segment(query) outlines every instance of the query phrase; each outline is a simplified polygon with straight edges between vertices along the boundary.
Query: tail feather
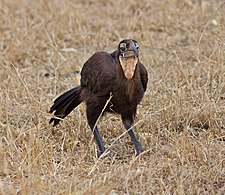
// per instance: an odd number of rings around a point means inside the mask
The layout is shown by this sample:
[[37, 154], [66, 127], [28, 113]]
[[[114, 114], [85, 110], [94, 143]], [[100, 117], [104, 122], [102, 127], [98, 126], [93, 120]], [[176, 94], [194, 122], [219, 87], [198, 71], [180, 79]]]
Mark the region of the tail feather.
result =
[[82, 89], [82, 87], [80, 86], [76, 86], [78, 87], [73, 88], [59, 96], [54, 102], [54, 103], [50, 109], [50, 113], [54, 112], [54, 116], [58, 118], [51, 118], [49, 122], [50, 123], [54, 122], [53, 123], [53, 126], [57, 125], [61, 120], [62, 119], [66, 117], [73, 109], [79, 105], [82, 101], [80, 97], [80, 93]]

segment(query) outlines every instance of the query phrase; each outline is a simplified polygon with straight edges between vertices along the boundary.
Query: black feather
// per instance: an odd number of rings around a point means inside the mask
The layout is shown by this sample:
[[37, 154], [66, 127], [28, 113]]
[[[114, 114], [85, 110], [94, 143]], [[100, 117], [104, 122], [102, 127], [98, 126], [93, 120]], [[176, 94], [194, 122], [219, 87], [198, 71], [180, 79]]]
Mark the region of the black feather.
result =
[[51, 107], [49, 112], [51, 113], [54, 112], [54, 115], [58, 118], [52, 118], [50, 119], [50, 123], [54, 122], [53, 126], [57, 125], [60, 121], [59, 117], [60, 118], [62, 119], [64, 118], [76, 107], [82, 102], [81, 97], [80, 99], [81, 86], [76, 86], [78, 87], [73, 88], [59, 96], [54, 102], [53, 106]]

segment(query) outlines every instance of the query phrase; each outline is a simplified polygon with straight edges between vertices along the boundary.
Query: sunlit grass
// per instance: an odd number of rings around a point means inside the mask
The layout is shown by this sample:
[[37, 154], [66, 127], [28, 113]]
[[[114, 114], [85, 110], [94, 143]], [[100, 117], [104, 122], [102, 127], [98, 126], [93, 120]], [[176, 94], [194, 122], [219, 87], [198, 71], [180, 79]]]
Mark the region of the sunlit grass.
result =
[[[225, 24], [224, 15], [225, 5], [217, 1], [168, 1], [94, 1], [47, 1], [43, 0], [37, 1], [26, 0], [16, 1], [0, 1], [0, 132], [0, 194], [223, 194], [225, 190], [224, 186], [225, 128]], [[104, 50], [110, 52], [114, 50], [121, 38], [132, 37], [139, 42], [142, 62], [147, 67], [149, 75], [148, 89], [138, 111], [134, 125], [135, 131], [143, 144], [144, 152], [138, 157], [134, 157], [134, 147], [129, 137], [125, 132], [119, 116], [109, 114], [100, 120], [98, 126], [109, 154], [98, 160], [92, 134], [87, 124], [85, 113], [85, 105], [81, 105], [54, 129], [48, 122], [51, 116], [48, 111], [55, 97], [79, 83], [79, 73], [84, 62], [96, 51]]]

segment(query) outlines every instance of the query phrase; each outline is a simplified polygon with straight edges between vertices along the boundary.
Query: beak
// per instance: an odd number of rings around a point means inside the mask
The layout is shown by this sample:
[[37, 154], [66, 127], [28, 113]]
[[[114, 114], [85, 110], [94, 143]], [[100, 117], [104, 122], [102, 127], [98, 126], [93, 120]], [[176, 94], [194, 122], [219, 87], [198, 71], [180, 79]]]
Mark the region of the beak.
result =
[[132, 41], [131, 40], [129, 47], [128, 48], [128, 52], [129, 50], [133, 51], [135, 56], [138, 57], [139, 53], [137, 48], [134, 42]]
[[133, 57], [138, 58], [139, 54], [138, 50], [135, 44], [131, 39], [129, 43], [127, 43], [127, 47], [126, 51], [122, 53], [122, 57], [125, 58]]

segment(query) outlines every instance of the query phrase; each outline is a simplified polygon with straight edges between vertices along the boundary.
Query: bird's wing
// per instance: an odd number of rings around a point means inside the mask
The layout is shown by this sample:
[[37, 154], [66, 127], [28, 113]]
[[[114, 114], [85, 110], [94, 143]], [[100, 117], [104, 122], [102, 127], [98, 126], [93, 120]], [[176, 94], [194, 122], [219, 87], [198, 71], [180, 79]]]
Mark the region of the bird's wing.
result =
[[145, 91], [146, 91], [148, 80], [148, 73], [146, 69], [142, 63], [140, 63], [140, 70], [141, 80], [144, 90]]
[[115, 77], [116, 77], [116, 72], [115, 59], [113, 55], [105, 52], [97, 52], [91, 56], [86, 62], [83, 67], [81, 71], [81, 86], [88, 88], [90, 91], [99, 96], [101, 96], [109, 94], [112, 90], [113, 85]]

